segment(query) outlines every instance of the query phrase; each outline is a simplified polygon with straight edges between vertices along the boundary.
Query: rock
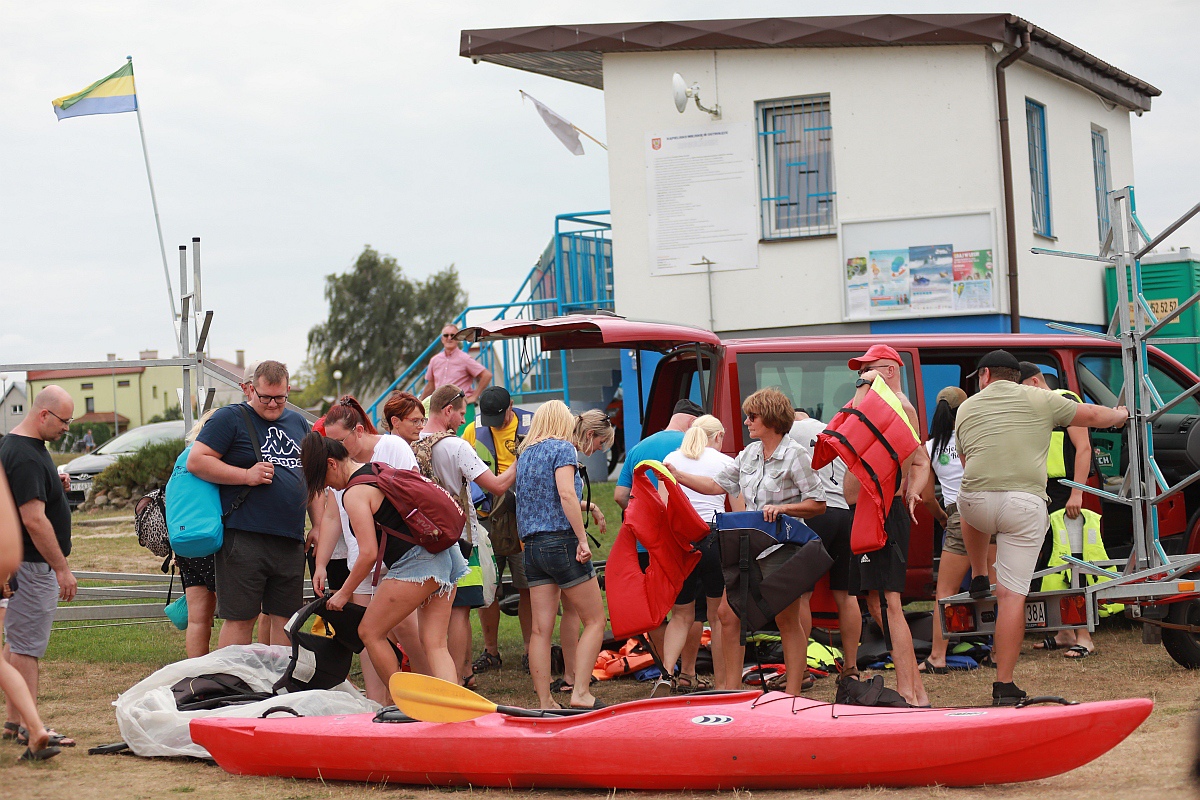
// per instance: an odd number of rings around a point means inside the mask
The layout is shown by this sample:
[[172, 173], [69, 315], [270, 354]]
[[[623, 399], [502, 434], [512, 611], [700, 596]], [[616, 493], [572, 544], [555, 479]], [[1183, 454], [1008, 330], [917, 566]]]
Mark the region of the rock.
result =
[[127, 499], [130, 497], [130, 490], [124, 486], [112, 487], [109, 494], [118, 498]]
[[122, 509], [126, 508], [130, 506], [130, 500], [123, 498], [119, 498], [112, 502], [111, 507], [117, 509]]
[[101, 508], [108, 505], [110, 503], [110, 499], [107, 494], [102, 493], [95, 496], [92, 501], [92, 505], [96, 508]]

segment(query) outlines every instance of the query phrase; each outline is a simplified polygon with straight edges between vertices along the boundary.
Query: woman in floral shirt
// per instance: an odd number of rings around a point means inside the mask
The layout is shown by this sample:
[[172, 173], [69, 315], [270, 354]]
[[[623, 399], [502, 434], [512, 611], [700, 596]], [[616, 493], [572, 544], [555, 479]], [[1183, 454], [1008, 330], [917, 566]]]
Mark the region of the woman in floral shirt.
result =
[[[825, 494], [819, 478], [812, 468], [810, 453], [788, 436], [795, 416], [791, 404], [778, 388], [760, 389], [745, 399], [742, 408], [750, 437], [755, 440], [738, 455], [733, 462], [712, 478], [692, 475], [670, 468], [681, 484], [700, 493], [740, 495], [748, 511], [762, 511], [765, 520], [772, 523], [781, 514], [801, 519], [810, 518], [825, 513]], [[807, 593], [776, 615], [787, 667], [786, 692], [800, 695], [806, 677], [808, 628], [811, 624]], [[744, 647], [725, 647], [727, 675], [731, 669], [740, 670], [744, 654]], [[741, 623], [725, 599], [721, 607], [721, 624], [725, 630], [737, 630]]]

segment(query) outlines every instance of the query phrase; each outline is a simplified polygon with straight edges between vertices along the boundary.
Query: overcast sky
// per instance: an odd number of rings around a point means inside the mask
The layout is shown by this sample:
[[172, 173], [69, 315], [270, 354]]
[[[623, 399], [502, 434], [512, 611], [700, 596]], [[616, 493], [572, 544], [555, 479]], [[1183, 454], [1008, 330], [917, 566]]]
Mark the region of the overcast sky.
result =
[[[227, 358], [244, 348], [250, 359], [279, 358], [296, 367], [304, 358], [307, 331], [325, 318], [324, 275], [347, 269], [366, 243], [394, 257], [417, 278], [455, 263], [473, 303], [507, 301], [549, 239], [556, 213], [608, 208], [608, 165], [603, 151], [585, 140], [586, 156], [568, 154], [518, 94], [522, 88], [602, 140], [606, 129], [601, 91], [463, 58], [458, 55], [460, 29], [531, 25], [729, 17], [820, 15], [831, 10], [829, 2], [608, 2], [566, 9], [561, 2], [495, 0], [430, 4], [391, 2], [76, 2], [7, 0], [0, 26], [0, 198], [0, 363], [101, 359], [110, 351], [134, 359], [141, 348], [173, 352], [165, 288], [134, 113], [56, 120], [50, 102], [114, 71], [132, 54], [172, 277], [178, 289], [178, 245], [202, 236], [205, 305], [215, 310], [211, 353]], [[971, 8], [1015, 13], [1164, 90], [1151, 112], [1133, 122], [1139, 212], [1152, 234], [1200, 199], [1200, 79], [1194, 48], [1200, 5], [1183, 0], [1043, 2]], [[838, 13], [966, 12], [962, 2], [843, 2]], [[1172, 243], [1200, 245], [1200, 225], [1191, 225]]]

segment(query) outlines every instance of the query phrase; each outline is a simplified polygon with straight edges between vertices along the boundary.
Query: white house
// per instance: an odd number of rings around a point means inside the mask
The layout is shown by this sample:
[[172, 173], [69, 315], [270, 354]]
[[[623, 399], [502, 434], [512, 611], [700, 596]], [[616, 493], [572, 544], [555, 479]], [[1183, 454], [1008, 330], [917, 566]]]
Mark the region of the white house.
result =
[[[1098, 327], [1105, 323], [1103, 268], [1094, 262], [1031, 254], [1033, 246], [1096, 254], [1107, 227], [1105, 191], [1133, 183], [1131, 115], [1146, 112], [1159, 90], [1018, 17], [1001, 14], [885, 15], [609, 24], [462, 31], [461, 55], [603, 89], [606, 109], [616, 310], [625, 316], [693, 324], [727, 334], [936, 331], [1039, 331], [1051, 320]], [[692, 92], [682, 113], [675, 108], [673, 77], [677, 73]]]
[[0, 403], [0, 434], [8, 434], [25, 418], [28, 406], [26, 393], [21, 385], [14, 382], [8, 386]]

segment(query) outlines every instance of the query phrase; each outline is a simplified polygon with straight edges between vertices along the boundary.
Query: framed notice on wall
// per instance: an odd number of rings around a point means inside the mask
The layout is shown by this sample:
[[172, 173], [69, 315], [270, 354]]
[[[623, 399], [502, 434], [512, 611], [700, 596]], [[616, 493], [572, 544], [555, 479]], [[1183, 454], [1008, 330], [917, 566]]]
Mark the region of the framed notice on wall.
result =
[[996, 269], [994, 260], [996, 235], [994, 211], [985, 211], [936, 216], [841, 222], [839, 236], [844, 274], [844, 318], [848, 320], [917, 317], [986, 313], [999, 310]]
[[663, 275], [756, 268], [759, 230], [754, 131], [749, 123], [714, 124], [694, 129], [673, 129], [647, 133], [645, 142], [646, 180], [648, 193], [650, 274]]

